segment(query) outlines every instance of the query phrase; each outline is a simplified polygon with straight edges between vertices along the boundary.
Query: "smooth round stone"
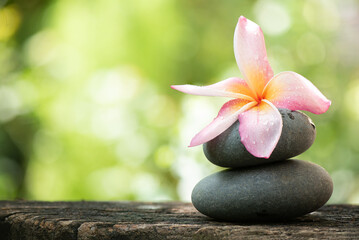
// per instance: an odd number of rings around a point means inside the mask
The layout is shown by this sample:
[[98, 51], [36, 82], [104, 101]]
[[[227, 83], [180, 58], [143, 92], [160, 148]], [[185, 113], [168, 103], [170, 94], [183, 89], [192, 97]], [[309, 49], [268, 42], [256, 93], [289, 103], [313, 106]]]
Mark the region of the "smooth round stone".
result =
[[285, 109], [279, 109], [283, 120], [283, 127], [281, 136], [276, 147], [268, 159], [255, 157], [248, 152], [242, 143], [239, 133], [239, 122], [237, 121], [229, 128], [224, 132], [212, 140], [204, 144], [203, 145], [203, 151], [208, 160], [214, 164], [223, 167], [229, 167], [233, 168], [240, 167], [258, 165], [292, 158], [306, 151], [314, 142], [316, 134], [315, 126], [310, 118], [302, 112]]
[[309, 162], [298, 160], [288, 160], [259, 166], [235, 169], [229, 169], [215, 173], [201, 180], [194, 188], [192, 194], [192, 203], [198, 211], [210, 217], [217, 219], [231, 221], [264, 221], [288, 219], [301, 216], [317, 209], [324, 205], [329, 199], [332, 193], [333, 185], [331, 178], [327, 172], [320, 166]]

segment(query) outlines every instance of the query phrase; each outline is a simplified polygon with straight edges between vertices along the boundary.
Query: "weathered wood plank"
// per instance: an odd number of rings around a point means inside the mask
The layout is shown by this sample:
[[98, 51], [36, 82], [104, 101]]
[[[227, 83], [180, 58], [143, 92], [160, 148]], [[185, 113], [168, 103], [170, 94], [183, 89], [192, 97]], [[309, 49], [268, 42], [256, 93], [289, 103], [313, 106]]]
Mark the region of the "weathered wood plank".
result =
[[41, 202], [19, 201], [0, 201], [0, 239], [81, 239], [85, 240], [94, 239], [253, 239], [289, 239], [359, 239], [359, 206], [347, 205], [333, 205], [325, 206], [316, 212], [288, 222], [258, 223], [232, 223], [215, 221], [197, 212], [190, 203], [171, 202], [163, 203], [128, 202]]

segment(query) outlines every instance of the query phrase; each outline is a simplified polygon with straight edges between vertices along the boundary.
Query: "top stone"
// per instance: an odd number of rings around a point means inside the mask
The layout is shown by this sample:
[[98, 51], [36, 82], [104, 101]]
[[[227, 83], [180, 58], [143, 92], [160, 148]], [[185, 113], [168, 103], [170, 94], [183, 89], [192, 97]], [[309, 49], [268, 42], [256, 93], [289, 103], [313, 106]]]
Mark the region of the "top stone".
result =
[[306, 151], [314, 142], [316, 134], [315, 126], [310, 118], [302, 112], [285, 109], [279, 109], [283, 120], [283, 127], [281, 135], [277, 145], [269, 159], [255, 157], [249, 153], [241, 142], [241, 139], [239, 133], [239, 122], [237, 121], [229, 128], [224, 132], [212, 140], [204, 144], [203, 145], [203, 150], [205, 155], [209, 161], [218, 166], [234, 168], [241, 167], [258, 165], [292, 158]]

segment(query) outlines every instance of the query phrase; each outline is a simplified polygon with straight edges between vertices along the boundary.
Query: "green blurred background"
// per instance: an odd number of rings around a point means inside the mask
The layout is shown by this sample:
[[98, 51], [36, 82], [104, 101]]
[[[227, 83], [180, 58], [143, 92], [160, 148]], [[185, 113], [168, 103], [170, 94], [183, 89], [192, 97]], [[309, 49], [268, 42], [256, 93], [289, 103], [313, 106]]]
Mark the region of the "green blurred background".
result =
[[351, 0], [268, 1], [234, 0], [219, 1], [209, 0], [43, 0], [0, 0], [0, 199], [71, 200], [139, 200], [150, 201], [173, 200], [189, 200], [192, 188], [201, 178], [219, 169], [205, 159], [201, 147], [187, 148], [191, 138], [215, 117], [224, 99], [189, 96], [170, 89], [171, 84], [209, 84], [234, 76], [240, 76], [233, 54], [233, 35], [238, 16], [243, 15], [259, 24], [264, 32], [270, 62], [275, 73], [286, 70], [298, 72], [312, 81], [333, 103], [328, 112], [318, 116], [308, 113], [317, 126], [317, 138], [313, 146], [299, 158], [320, 164], [329, 171], [335, 184], [331, 203], [359, 203], [359, 24], [359, 2]]

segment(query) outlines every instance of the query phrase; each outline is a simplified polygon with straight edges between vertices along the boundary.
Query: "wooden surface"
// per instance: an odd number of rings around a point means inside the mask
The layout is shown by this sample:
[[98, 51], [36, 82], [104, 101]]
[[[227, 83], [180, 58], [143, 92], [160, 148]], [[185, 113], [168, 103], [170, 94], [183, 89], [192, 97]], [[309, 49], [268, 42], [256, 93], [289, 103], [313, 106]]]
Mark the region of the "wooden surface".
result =
[[199, 239], [337, 239], [359, 239], [359, 206], [345, 205], [333, 205], [325, 206], [316, 212], [288, 222], [258, 223], [237, 223], [219, 222], [198, 213], [190, 203], [181, 203], [177, 202], [165, 203], [117, 202], [44, 202], [14, 201], [0, 201], [0, 239], [64, 239], [68, 240], [75, 239]]

